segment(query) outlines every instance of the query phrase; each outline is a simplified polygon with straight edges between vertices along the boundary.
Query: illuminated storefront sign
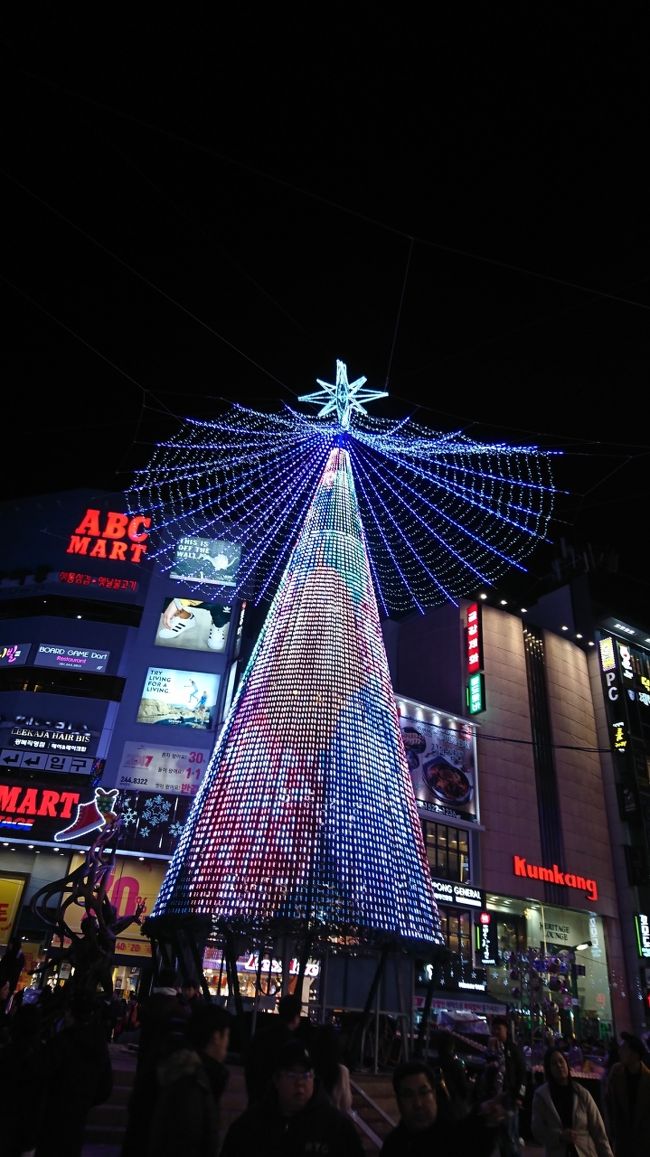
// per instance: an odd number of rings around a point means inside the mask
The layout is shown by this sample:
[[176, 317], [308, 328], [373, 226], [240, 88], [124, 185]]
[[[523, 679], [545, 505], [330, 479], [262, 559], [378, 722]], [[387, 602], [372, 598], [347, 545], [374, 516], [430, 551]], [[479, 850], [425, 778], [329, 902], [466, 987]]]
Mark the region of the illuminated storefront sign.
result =
[[88, 508], [83, 517], [70, 537], [66, 553], [119, 562], [140, 563], [147, 551], [147, 541], [152, 518], [139, 515], [134, 517], [118, 512], [110, 511], [104, 514], [98, 509]]
[[466, 701], [469, 714], [473, 715], [482, 712], [486, 709], [485, 696], [485, 682], [483, 673], [479, 672], [470, 676], [467, 683], [466, 692]]
[[17, 666], [25, 665], [27, 661], [31, 645], [31, 643], [5, 643], [0, 645], [0, 667]]
[[513, 872], [515, 876], [538, 880], [585, 892], [590, 900], [594, 901], [598, 900], [598, 889], [597, 882], [591, 878], [586, 878], [581, 875], [561, 870], [556, 863], [550, 868], [528, 863], [524, 857], [515, 854], [513, 858]]
[[73, 814], [73, 810], [80, 800], [80, 791], [56, 790], [50, 787], [40, 787], [28, 785], [0, 783], [0, 828], [5, 829], [30, 830], [38, 817], [56, 818], [58, 820], [69, 820]]
[[0, 749], [0, 765], [6, 772], [23, 773], [47, 772], [60, 775], [67, 774], [101, 777], [105, 764], [105, 760], [93, 757], [88, 757], [73, 755], [61, 755], [42, 752], [22, 751], [10, 749]]
[[482, 636], [481, 607], [476, 602], [467, 607], [466, 618], [466, 647], [467, 669], [470, 675], [483, 669]]
[[492, 914], [484, 910], [480, 914], [478, 922], [475, 926], [476, 945], [482, 967], [492, 966], [497, 963], [498, 946], [496, 921], [492, 919]]
[[63, 570], [58, 572], [57, 578], [59, 582], [76, 586], [95, 586], [99, 588], [114, 591], [126, 590], [130, 592], [136, 592], [139, 588], [139, 584], [136, 580], [104, 576], [92, 576], [87, 573]]
[[635, 930], [639, 956], [645, 958], [650, 958], [650, 924], [648, 915], [644, 914], [639, 914], [634, 917]]
[[432, 879], [432, 883], [437, 902], [444, 904], [454, 904], [465, 907], [485, 907], [485, 894], [479, 889], [470, 885]]
[[484, 664], [482, 638], [482, 619], [480, 603], [472, 603], [467, 607], [465, 632], [466, 644], [466, 660], [468, 676], [466, 687], [466, 703], [469, 715], [473, 715], [486, 711], [485, 680], [483, 670]]
[[109, 651], [58, 645], [47, 643], [40, 643], [34, 661], [34, 666], [38, 666], [58, 669], [91, 671], [95, 673], [105, 672], [110, 655]]

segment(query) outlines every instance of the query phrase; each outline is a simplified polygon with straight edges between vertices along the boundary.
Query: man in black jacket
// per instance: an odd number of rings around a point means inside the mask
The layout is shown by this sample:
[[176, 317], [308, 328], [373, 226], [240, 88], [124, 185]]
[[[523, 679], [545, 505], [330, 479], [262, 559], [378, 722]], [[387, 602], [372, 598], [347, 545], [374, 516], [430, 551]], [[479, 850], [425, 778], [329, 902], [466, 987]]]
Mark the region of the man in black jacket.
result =
[[335, 1157], [364, 1157], [360, 1136], [351, 1118], [337, 1109], [326, 1095], [316, 1087], [311, 1057], [300, 1041], [294, 1040], [287, 1043], [280, 1051], [275, 1062], [272, 1087], [265, 1097], [253, 1104], [230, 1125], [225, 1137], [221, 1157], [240, 1157], [244, 1154], [263, 1155], [267, 1157], [306, 1157], [325, 1152]]
[[277, 1014], [263, 1014], [258, 1020], [258, 1026], [245, 1054], [244, 1072], [249, 1106], [266, 1094], [271, 1085], [278, 1052], [287, 1043], [297, 1037], [301, 1023], [302, 1002], [297, 994], [284, 994], [279, 1000]]
[[497, 1127], [503, 1113], [498, 1102], [484, 1104], [475, 1108], [471, 1113], [459, 1120], [454, 1120], [451, 1115], [439, 1111], [435, 1072], [424, 1062], [415, 1060], [398, 1065], [393, 1074], [393, 1086], [400, 1114], [400, 1122], [387, 1136], [381, 1150], [381, 1157], [474, 1157], [491, 1157], [497, 1138]]

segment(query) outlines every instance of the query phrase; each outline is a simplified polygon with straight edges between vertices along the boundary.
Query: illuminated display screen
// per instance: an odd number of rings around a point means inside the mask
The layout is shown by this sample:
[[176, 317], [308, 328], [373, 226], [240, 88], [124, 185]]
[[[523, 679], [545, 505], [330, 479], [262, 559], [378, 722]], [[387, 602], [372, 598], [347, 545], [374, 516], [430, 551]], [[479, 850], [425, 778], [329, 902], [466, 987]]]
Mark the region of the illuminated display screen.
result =
[[127, 741], [124, 746], [115, 785], [121, 789], [159, 791], [189, 795], [195, 795], [209, 759], [210, 749], [176, 748]]
[[158, 624], [155, 639], [155, 645], [189, 650], [220, 653], [225, 650], [230, 626], [231, 608], [222, 603], [175, 597], [165, 600]]
[[476, 782], [475, 727], [466, 721], [398, 696], [397, 702], [401, 729], [417, 804], [423, 817], [439, 815], [478, 821]]
[[149, 667], [137, 716], [137, 722], [142, 723], [208, 729], [214, 726], [216, 719], [216, 707], [220, 677], [218, 674], [156, 667]]
[[223, 539], [212, 540], [201, 538], [183, 537], [177, 545], [174, 562], [170, 574], [170, 578], [193, 580], [225, 586], [234, 586], [240, 561], [241, 549], [239, 545]]

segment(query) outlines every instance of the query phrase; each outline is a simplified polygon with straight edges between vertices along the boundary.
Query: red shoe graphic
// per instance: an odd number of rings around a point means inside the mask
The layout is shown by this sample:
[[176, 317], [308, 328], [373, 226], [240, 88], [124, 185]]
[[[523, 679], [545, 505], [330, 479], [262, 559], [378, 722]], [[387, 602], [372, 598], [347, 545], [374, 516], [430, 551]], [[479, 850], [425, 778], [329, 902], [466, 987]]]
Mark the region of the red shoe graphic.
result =
[[116, 815], [112, 810], [118, 795], [118, 790], [105, 791], [100, 788], [95, 788], [95, 799], [77, 805], [77, 814], [73, 823], [66, 828], [54, 834], [54, 840], [58, 842], [83, 835], [112, 823], [116, 819]]

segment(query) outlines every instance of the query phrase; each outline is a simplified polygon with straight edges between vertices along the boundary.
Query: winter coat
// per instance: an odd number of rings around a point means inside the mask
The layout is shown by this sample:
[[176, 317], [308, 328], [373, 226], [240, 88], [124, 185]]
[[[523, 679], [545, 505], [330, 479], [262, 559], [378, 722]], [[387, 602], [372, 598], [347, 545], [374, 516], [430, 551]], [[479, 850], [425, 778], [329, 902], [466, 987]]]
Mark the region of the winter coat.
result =
[[439, 1115], [432, 1125], [419, 1132], [409, 1131], [402, 1122], [387, 1135], [380, 1153], [382, 1157], [491, 1157], [498, 1142], [499, 1133], [496, 1127], [491, 1127], [474, 1113], [458, 1121]]
[[[583, 1086], [573, 1083], [573, 1096], [572, 1128], [578, 1132], [575, 1148], [578, 1157], [613, 1157], [602, 1116], [592, 1095]], [[568, 1144], [560, 1138], [563, 1128], [561, 1120], [553, 1101], [549, 1084], [545, 1083], [536, 1089], [533, 1096], [531, 1116], [531, 1131], [536, 1141], [545, 1148], [545, 1157], [566, 1157]]]
[[327, 1157], [363, 1157], [364, 1152], [360, 1137], [352, 1120], [333, 1106], [325, 1094], [317, 1090], [304, 1109], [287, 1119], [282, 1115], [274, 1093], [255, 1103], [231, 1124], [225, 1136], [221, 1157], [241, 1157], [248, 1154], [263, 1157], [312, 1157], [317, 1154]]
[[606, 1102], [608, 1119], [612, 1138], [612, 1146], [617, 1157], [647, 1157], [650, 1153], [650, 1068], [641, 1063], [634, 1117], [630, 1115], [628, 1103], [627, 1080], [625, 1066], [620, 1062], [613, 1064], [606, 1081]]
[[219, 1148], [219, 1124], [217, 1104], [208, 1074], [198, 1053], [190, 1049], [179, 1049], [172, 1053], [158, 1068], [158, 1093], [150, 1124], [147, 1153], [152, 1157], [215, 1157]]

